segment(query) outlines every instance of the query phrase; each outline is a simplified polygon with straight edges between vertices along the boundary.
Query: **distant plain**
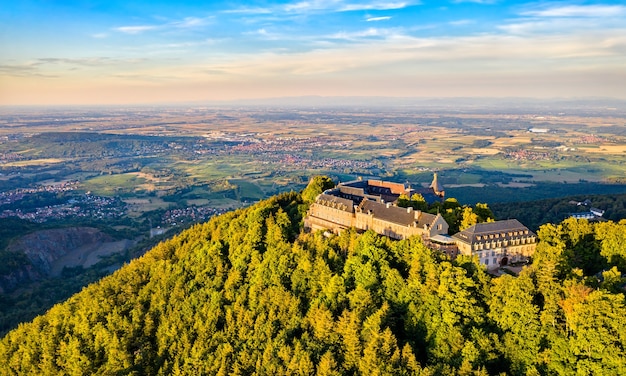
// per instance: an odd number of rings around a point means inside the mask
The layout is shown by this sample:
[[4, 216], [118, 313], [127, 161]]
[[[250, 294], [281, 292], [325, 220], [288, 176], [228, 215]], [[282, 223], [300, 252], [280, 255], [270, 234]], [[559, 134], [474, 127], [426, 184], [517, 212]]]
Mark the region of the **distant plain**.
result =
[[[195, 107], [84, 108], [57, 110], [52, 115], [44, 109], [4, 108], [0, 130], [0, 171], [4, 189], [20, 188], [12, 177], [30, 178], [33, 185], [41, 175], [48, 181], [79, 180], [81, 189], [103, 195], [142, 199], [149, 195], [161, 196], [188, 189], [180, 196], [212, 205], [222, 205], [260, 199], [281, 191], [301, 189], [312, 174], [327, 174], [339, 180], [373, 176], [391, 180], [427, 183], [435, 170], [439, 171], [442, 182], [457, 188], [465, 184], [485, 184], [519, 188], [542, 182], [568, 183], [591, 182], [617, 184], [626, 183], [626, 115], [615, 108], [602, 115], [600, 109], [583, 107], [579, 110], [515, 110], [491, 113], [487, 110], [471, 110], [391, 108], [335, 108]], [[106, 137], [85, 143], [93, 132]], [[71, 142], [63, 142], [66, 134], [74, 134]]]

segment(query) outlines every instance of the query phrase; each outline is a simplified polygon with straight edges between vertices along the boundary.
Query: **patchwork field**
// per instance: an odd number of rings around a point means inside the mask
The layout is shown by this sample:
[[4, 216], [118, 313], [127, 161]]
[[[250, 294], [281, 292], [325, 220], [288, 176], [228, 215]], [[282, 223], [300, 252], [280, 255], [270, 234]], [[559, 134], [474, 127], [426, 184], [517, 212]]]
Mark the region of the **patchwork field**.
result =
[[54, 164], [62, 163], [67, 161], [62, 159], [50, 158], [44, 159], [36, 159], [26, 160], [11, 162], [6, 162], [1, 165], [3, 167], [16, 167], [37, 166], [48, 166]]

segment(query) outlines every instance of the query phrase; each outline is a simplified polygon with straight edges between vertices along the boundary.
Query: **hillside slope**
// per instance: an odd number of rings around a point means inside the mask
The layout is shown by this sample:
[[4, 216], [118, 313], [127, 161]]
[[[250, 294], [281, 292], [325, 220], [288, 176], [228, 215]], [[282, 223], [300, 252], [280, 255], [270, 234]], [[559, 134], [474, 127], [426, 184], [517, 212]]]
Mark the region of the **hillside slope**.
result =
[[327, 375], [350, 374], [422, 375], [518, 374], [626, 374], [626, 313], [623, 294], [618, 293], [619, 273], [607, 274], [602, 284], [584, 278], [580, 270], [572, 267], [568, 257], [578, 245], [596, 241], [609, 266], [621, 260], [603, 249], [605, 243], [626, 240], [626, 224], [613, 224], [606, 234], [586, 228], [555, 226], [542, 230], [535, 264], [517, 277], [505, 276], [493, 280], [474, 261], [461, 257], [453, 263], [425, 248], [419, 239], [393, 241], [369, 232], [360, 235], [350, 231], [330, 238], [317, 234], [300, 234], [300, 220], [306, 206], [299, 195], [291, 192], [213, 219], [154, 247], [150, 252], [32, 321], [17, 328], [0, 341], [0, 375], [60, 374], [146, 374], [155, 375], [308, 374]]

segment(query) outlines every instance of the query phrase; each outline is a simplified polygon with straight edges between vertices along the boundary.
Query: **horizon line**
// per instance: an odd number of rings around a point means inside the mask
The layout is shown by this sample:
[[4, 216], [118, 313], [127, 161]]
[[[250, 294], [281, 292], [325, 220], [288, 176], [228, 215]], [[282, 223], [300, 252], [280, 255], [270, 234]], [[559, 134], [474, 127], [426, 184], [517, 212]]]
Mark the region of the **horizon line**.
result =
[[[403, 101], [426, 102], [433, 101], [437, 102], [444, 101], [458, 102], [463, 101], [467, 102], [488, 101], [492, 104], [496, 102], [517, 100], [517, 101], [540, 102], [552, 103], [559, 102], [590, 102], [595, 101], [618, 102], [626, 102], [626, 98], [603, 96], [578, 96], [564, 97], [558, 96], [548, 97], [514, 96], [495, 97], [491, 96], [434, 96], [430, 97], [422, 96], [380, 96], [304, 95], [299, 96], [259, 97], [248, 98], [217, 100], [173, 101], [128, 102], [124, 103], [81, 103], [45, 104], [0, 104], [0, 108], [16, 108], [37, 107], [41, 108], [68, 107], [121, 107], [144, 106], [179, 106], [226, 105], [281, 105], [280, 101], [285, 101], [284, 105], [315, 106], [335, 107], [360, 105], [356, 101], [370, 102], [361, 105], [375, 105], [370, 101], [379, 100], [385, 101], [384, 106], [392, 106], [391, 101]], [[319, 103], [327, 100], [342, 100], [354, 103]], [[318, 103], [295, 103], [300, 100], [312, 100], [318, 100]], [[406, 105], [409, 103], [398, 103], [397, 105]]]

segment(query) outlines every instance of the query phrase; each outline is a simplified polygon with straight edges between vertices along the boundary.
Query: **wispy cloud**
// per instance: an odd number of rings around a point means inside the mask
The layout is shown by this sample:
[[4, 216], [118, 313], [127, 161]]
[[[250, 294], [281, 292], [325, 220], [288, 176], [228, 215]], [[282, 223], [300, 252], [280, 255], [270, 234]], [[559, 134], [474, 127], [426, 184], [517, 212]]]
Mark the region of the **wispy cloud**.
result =
[[[180, 20], [176, 20], [159, 24], [149, 25], [142, 25], [122, 26], [114, 28], [115, 31], [131, 35], [138, 34], [149, 31], [158, 30], [181, 29], [188, 29], [201, 27], [210, 23], [213, 19], [213, 17], [187, 17]], [[97, 35], [107, 35], [102, 33]]]
[[0, 75], [4, 76], [17, 77], [45, 77], [50, 78], [59, 77], [54, 75], [45, 74], [40, 71], [38, 63], [28, 62], [30, 63], [16, 64], [0, 64]]
[[[240, 98], [243, 91], [253, 97], [268, 95], [270, 89], [281, 95], [299, 95], [315, 93], [330, 95], [375, 95], [374, 88], [398, 95], [403, 89], [407, 95], [416, 95], [416, 87], [423, 91], [422, 95], [441, 95], [452, 90], [457, 95], [467, 95], [489, 89], [502, 90], [502, 86], [527, 87], [526, 95], [541, 93], [545, 95], [548, 87], [554, 88], [549, 94], [568, 92], [563, 90], [576, 77], [587, 77], [585, 82], [604, 79], [599, 75], [607, 69], [600, 59], [605, 56], [620, 56], [624, 40], [613, 37], [591, 38], [572, 36], [565, 38], [528, 37], [497, 35], [481, 35], [470, 37], [411, 37], [393, 30], [372, 28], [356, 33], [336, 35], [340, 37], [365, 38], [383, 35], [387, 37], [369, 39], [369, 43], [338, 44], [312, 50], [285, 53], [280, 51], [266, 52], [249, 52], [184, 63], [176, 63], [175, 68], [162, 66], [127, 68], [116, 73], [115, 79], [128, 83], [154, 85], [174, 84], [183, 87], [194, 87], [205, 93], [207, 85], [220, 88], [220, 98], [227, 97]], [[569, 92], [575, 92], [576, 85], [572, 84]], [[611, 79], [625, 77], [622, 72]], [[512, 95], [506, 89], [503, 94]], [[337, 85], [337, 77], [342, 85]]]
[[252, 31], [245, 32], [242, 34], [246, 35], [255, 36], [265, 40], [281, 40], [285, 38], [285, 36], [280, 34], [268, 31], [266, 28], [262, 28]]
[[377, 38], [390, 37], [396, 34], [392, 29], [368, 28], [368, 29], [352, 32], [342, 32], [333, 34], [327, 37], [329, 39], [338, 39], [349, 40], [353, 41], [365, 38], [371, 39], [372, 38]]
[[374, 22], [390, 20], [393, 17], [387, 16], [382, 16], [380, 17], [372, 17], [366, 18], [366, 21], [369, 22]]
[[0, 75], [19, 77], [41, 77], [52, 78], [59, 77], [59, 74], [67, 74], [68, 71], [77, 71], [86, 68], [90, 69], [115, 66], [122, 67], [126, 67], [139, 64], [148, 60], [146, 59], [138, 59], [128, 58], [120, 59], [105, 57], [67, 58], [58, 58], [51, 57], [47, 58], [41, 58], [20, 64], [8, 64], [0, 65]]
[[468, 3], [487, 4], [493, 4], [497, 3], [497, 0], [455, 0], [452, 2], [457, 3]]
[[185, 77], [180, 75], [174, 74], [168, 74], [164, 72], [142, 71], [144, 72], [137, 72], [117, 73], [110, 76], [123, 81], [128, 82], [134, 82], [139, 81], [151, 83], [166, 82], [170, 82], [179, 80]]
[[114, 30], [127, 34], [138, 34], [142, 33], [146, 31], [153, 30], [157, 28], [157, 26], [153, 25], [138, 25], [134, 26], [123, 26], [114, 28]]
[[591, 17], [595, 18], [600, 17], [612, 17], [624, 15], [626, 14], [626, 6], [618, 5], [567, 5], [527, 11], [522, 13], [522, 15], [538, 17]]
[[370, 10], [385, 10], [402, 9], [414, 4], [406, 2], [374, 2], [367, 4], [347, 4], [342, 8], [340, 8], [340, 11], [347, 11]]
[[544, 7], [524, 10], [519, 13], [520, 17], [510, 20], [509, 23], [497, 26], [498, 29], [511, 34], [564, 34], [575, 33], [585, 30], [592, 32], [615, 29], [623, 29], [623, 25], [626, 24], [626, 6], [590, 5], [569, 5], [563, 6]]
[[230, 9], [222, 11], [222, 13], [231, 14], [257, 15], [262, 14], [272, 14], [273, 10], [269, 8], [255, 7], [244, 7], [240, 8]]
[[318, 10], [336, 8], [341, 6], [341, 2], [332, 0], [313, 0], [309, 1], [301, 1], [294, 3], [289, 3], [284, 5], [284, 10], [288, 12], [300, 12], [314, 10]]
[[425, 75], [432, 74], [448, 75], [452, 72], [482, 75], [510, 74], [517, 75], [551, 72], [571, 72], [583, 69], [602, 71], [605, 58], [610, 57], [615, 64], [625, 63], [623, 53], [625, 42], [623, 38], [617, 38], [609, 32], [604, 35], [589, 35], [583, 34], [551, 37], [543, 36], [483, 35], [460, 37], [441, 37], [421, 38], [404, 35], [395, 30], [370, 28], [359, 32], [334, 34], [331, 38], [369, 40], [369, 43], [356, 43], [351, 45], [339, 44], [309, 51], [281, 54], [269, 52], [232, 57], [232, 61], [215, 65], [209, 64], [201, 68], [205, 71], [217, 71], [234, 77], [277, 76], [315, 76], [339, 73], [346, 74], [346, 78], [356, 71], [371, 70], [372, 74], [405, 74], [414, 75], [422, 70]]
[[164, 26], [166, 26], [170, 25], [179, 28], [193, 28], [206, 25], [211, 19], [211, 17], [200, 18], [198, 17], [187, 17], [180, 21], [175, 21], [168, 24]]
[[148, 59], [142, 58], [122, 58], [124, 59], [105, 57], [89, 57], [85, 58], [41, 58], [37, 59], [37, 65], [52, 64], [59, 64], [90, 67], [102, 66], [135, 64], [144, 62]]
[[412, 5], [418, 4], [418, 2], [392, 1], [375, 1], [353, 2], [347, 2], [340, 0], [306, 0], [293, 3], [286, 4], [283, 8], [285, 12], [304, 13], [314, 11], [345, 12], [349, 11], [370, 10], [383, 10], [402, 9]]
[[460, 20], [450, 21], [449, 24], [453, 26], [460, 26], [467, 25], [475, 23], [475, 21], [473, 20], [467, 19], [464, 19]]
[[[147, 60], [156, 60], [164, 62], [164, 59], [173, 60], [183, 60], [184, 56], [193, 54], [203, 50], [209, 46], [214, 46], [225, 41], [223, 39], [204, 38], [206, 39], [196, 39], [176, 40], [169, 42], [165, 40], [161, 43], [150, 43], [127, 46], [123, 47], [123, 53], [133, 55], [131, 56], [151, 57]], [[139, 59], [135, 59], [130, 62], [137, 62]], [[125, 60], [119, 60], [122, 62]]]

